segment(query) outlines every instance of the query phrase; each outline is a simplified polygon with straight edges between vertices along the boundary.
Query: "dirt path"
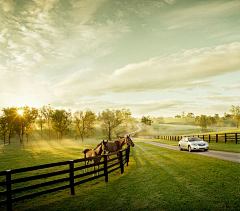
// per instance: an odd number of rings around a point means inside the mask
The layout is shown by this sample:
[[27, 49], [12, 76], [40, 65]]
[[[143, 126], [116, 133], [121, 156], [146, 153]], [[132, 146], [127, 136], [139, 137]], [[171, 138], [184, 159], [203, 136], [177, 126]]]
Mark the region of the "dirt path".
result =
[[[240, 153], [225, 152], [223, 151], [207, 150], [209, 151], [203, 151], [205, 152], [199, 151], [194, 151], [190, 152], [186, 151], [181, 151], [184, 153], [190, 153], [204, 156], [216, 158], [224, 160], [232, 161], [233, 162], [240, 163]], [[150, 141], [141, 140], [137, 140], [145, 143], [154, 145], [160, 147], [166, 148], [174, 150], [178, 150], [179, 152], [179, 148], [178, 146], [174, 146], [165, 144], [158, 143]]]

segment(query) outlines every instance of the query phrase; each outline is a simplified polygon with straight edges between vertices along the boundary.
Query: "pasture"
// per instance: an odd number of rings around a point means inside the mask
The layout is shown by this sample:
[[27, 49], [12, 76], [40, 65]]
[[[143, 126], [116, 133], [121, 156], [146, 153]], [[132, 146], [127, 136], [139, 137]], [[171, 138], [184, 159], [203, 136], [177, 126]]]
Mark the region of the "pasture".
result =
[[[125, 168], [125, 173], [121, 175], [120, 172], [113, 172], [109, 178], [109, 182], [105, 183], [103, 178], [90, 183], [75, 187], [76, 195], [71, 196], [68, 190], [42, 196], [13, 204], [13, 210], [103, 210], [205, 210], [237, 210], [240, 205], [239, 188], [239, 164], [212, 158], [156, 147], [135, 141], [135, 147], [131, 149], [129, 166]], [[92, 139], [83, 142], [75, 140], [50, 141], [44, 141], [30, 142], [21, 148], [18, 143], [0, 148], [0, 170], [12, 169], [74, 159], [83, 158], [81, 151], [85, 148], [93, 148], [102, 140]]]
[[196, 125], [188, 125], [168, 124], [153, 124], [149, 126], [146, 126], [142, 124], [141, 126], [143, 130], [141, 130], [138, 134], [138, 136], [168, 136], [181, 135], [198, 134], [221, 133], [230, 133], [239, 132], [240, 130], [239, 128], [233, 127], [210, 127], [208, 126], [203, 132], [200, 127]]

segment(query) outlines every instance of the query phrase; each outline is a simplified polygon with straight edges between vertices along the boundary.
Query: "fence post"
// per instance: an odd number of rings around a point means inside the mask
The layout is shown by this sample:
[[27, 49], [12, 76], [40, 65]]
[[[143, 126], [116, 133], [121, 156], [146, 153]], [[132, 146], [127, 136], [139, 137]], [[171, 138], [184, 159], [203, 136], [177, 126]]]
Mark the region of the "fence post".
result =
[[211, 138], [209, 133], [209, 144], [211, 139]]
[[130, 146], [127, 146], [126, 154], [127, 160], [127, 165], [128, 167], [129, 160]]
[[70, 183], [71, 195], [75, 195], [74, 182], [74, 161], [72, 160], [69, 161], [70, 173]]
[[235, 133], [235, 140], [237, 145], [238, 140], [238, 136], [237, 135], [239, 134]]
[[218, 134], [216, 134], [216, 143], [218, 143]]
[[107, 155], [106, 154], [102, 155], [104, 156], [104, 172], [105, 178], [105, 182], [108, 182], [108, 164]]
[[120, 152], [120, 162], [121, 174], [125, 173], [124, 172], [123, 158], [122, 154], [122, 150], [118, 151]]
[[202, 139], [204, 140], [204, 134]]
[[227, 134], [225, 132], [225, 144], [227, 141]]
[[7, 209], [8, 211], [12, 211], [12, 200], [11, 185], [11, 170], [6, 170], [6, 181], [7, 185], [6, 183], [7, 193]]

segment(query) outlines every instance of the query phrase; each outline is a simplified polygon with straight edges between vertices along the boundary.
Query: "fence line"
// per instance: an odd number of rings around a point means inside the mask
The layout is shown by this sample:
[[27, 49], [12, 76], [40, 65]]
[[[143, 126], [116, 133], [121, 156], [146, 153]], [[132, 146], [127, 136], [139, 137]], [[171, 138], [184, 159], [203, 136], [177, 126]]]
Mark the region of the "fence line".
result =
[[[130, 146], [127, 146], [127, 148], [113, 153], [97, 156], [94, 158], [100, 157], [105, 159], [98, 164], [93, 164], [76, 167], [76, 164], [80, 164], [93, 158], [86, 158], [61, 162], [42, 165], [12, 170], [0, 171], [0, 177], [5, 177], [5, 181], [1, 180], [0, 187], [5, 187], [5, 191], [0, 191], [0, 206], [7, 205], [7, 210], [12, 211], [12, 203], [54, 192], [68, 188], [70, 189], [71, 195], [75, 195], [75, 186], [97, 179], [101, 177], [105, 177], [105, 182], [108, 182], [108, 175], [112, 172], [121, 169], [121, 174], [125, 173], [124, 172], [124, 165], [129, 163]], [[62, 170], [48, 173], [41, 174], [13, 179], [12, 177], [16, 174], [38, 170], [46, 169], [54, 167], [66, 167], [67, 165], [67, 169]], [[63, 178], [47, 181], [41, 183], [33, 184], [29, 186], [13, 188], [13, 184], [17, 185], [20, 183], [38, 180], [39, 179], [44, 179], [60, 175], [65, 175]], [[43, 190], [38, 192], [30, 193], [13, 198], [13, 194], [20, 195], [18, 194], [25, 191], [34, 190], [44, 187], [64, 182], [68, 183], [61, 186]], [[76, 172], [88, 168], [103, 164], [103, 168], [79, 174], [75, 174]], [[75, 180], [97, 173], [99, 174], [93, 177], [82, 179], [84, 180], [77, 181]], [[109, 157], [117, 154], [117, 157], [111, 158]], [[98, 173], [103, 172], [102, 175]], [[68, 175], [66, 178], [66, 173]], [[112, 163], [110, 166], [109, 163]], [[115, 161], [114, 163], [111, 162]]]
[[181, 140], [184, 137], [197, 137], [201, 138], [205, 141], [208, 141], [209, 143], [215, 141], [216, 143], [221, 142], [227, 143], [228, 142], [235, 142], [237, 145], [240, 139], [240, 133], [222, 133], [220, 134], [207, 134], [201, 135], [203, 134], [186, 135], [168, 136], [139, 136], [139, 138], [156, 139], [172, 140], [177, 141]]

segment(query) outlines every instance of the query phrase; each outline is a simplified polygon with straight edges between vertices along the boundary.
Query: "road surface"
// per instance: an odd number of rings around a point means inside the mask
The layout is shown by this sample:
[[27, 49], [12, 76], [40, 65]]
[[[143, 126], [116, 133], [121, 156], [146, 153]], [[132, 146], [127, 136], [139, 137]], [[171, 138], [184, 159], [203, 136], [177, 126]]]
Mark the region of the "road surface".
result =
[[[227, 152], [221, 151], [209, 150], [207, 151], [195, 151], [189, 152], [191, 153], [203, 156], [211, 157], [220, 159], [234, 162], [239, 163], [240, 163], [240, 153]], [[150, 141], [141, 140], [137, 140], [145, 143], [154, 145], [160, 147], [166, 148], [174, 150], [178, 150], [179, 152], [179, 147], [177, 146], [175, 146], [164, 144], [159, 143]], [[189, 153], [188, 151], [181, 151], [184, 153]]]

